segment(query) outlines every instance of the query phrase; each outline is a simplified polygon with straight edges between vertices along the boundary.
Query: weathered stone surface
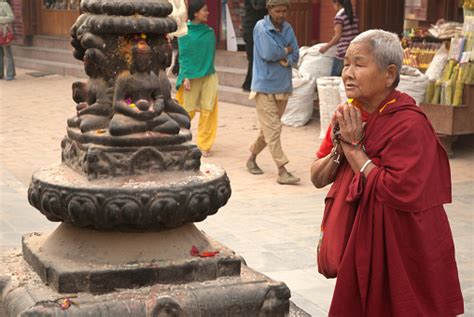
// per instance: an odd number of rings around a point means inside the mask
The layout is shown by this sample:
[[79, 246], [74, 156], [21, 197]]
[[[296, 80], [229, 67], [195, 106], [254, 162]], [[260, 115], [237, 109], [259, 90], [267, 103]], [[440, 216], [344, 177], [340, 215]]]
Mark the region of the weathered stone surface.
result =
[[89, 143], [100, 146], [121, 147], [156, 146], [162, 146], [177, 145], [185, 143], [191, 140], [192, 136], [189, 130], [181, 130], [179, 134], [173, 135], [162, 135], [164, 134], [150, 132], [118, 137], [112, 136], [106, 131], [99, 135], [95, 130], [93, 133], [82, 133], [78, 129], [68, 128], [67, 133], [70, 139], [80, 143]]
[[[147, 286], [157, 283], [166, 284], [180, 284], [199, 281], [213, 280], [226, 276], [240, 276], [242, 258], [235, 256], [234, 252], [213, 241], [191, 224], [185, 225], [180, 228], [163, 232], [103, 232], [87, 229], [81, 229], [63, 224], [50, 235], [35, 233], [24, 235], [22, 243], [24, 258], [45, 283], [60, 293], [86, 292], [97, 293], [111, 292], [117, 289]], [[213, 257], [202, 258], [189, 254], [194, 245], [198, 250], [211, 252], [218, 251]]]
[[167, 17], [172, 11], [172, 6], [167, 0], [149, 0], [132, 2], [127, 0], [110, 0], [106, 1], [92, 0], [81, 0], [81, 8], [82, 12], [86, 12], [96, 14], [120, 15], [129, 16], [137, 14], [146, 16]]
[[89, 143], [81, 143], [65, 137], [61, 143], [62, 151], [62, 162], [74, 170], [79, 173], [85, 174], [90, 181], [99, 178], [110, 178], [122, 176], [141, 175], [148, 175], [154, 173], [166, 171], [198, 171], [200, 167], [200, 163], [201, 153], [196, 145], [187, 142], [183, 144], [173, 145], [151, 146], [144, 146], [140, 147], [130, 138], [131, 144], [135, 143], [135, 145], [127, 147], [102, 146]]
[[119, 16], [118, 15], [112, 16], [103, 16], [89, 15], [84, 20], [84, 24], [79, 27], [79, 32], [83, 32], [83, 28], [97, 34], [117, 33], [126, 34], [143, 33], [156, 34], [163, 34], [170, 33], [176, 30], [176, 22], [170, 18], [151, 17], [139, 16], [135, 17]]
[[[0, 291], [7, 316], [65, 316], [86, 316], [109, 317], [132, 316], [136, 317], [155, 316], [210, 316], [281, 317], [288, 316], [290, 291], [284, 283], [273, 281], [243, 265], [240, 276], [222, 277], [210, 281], [181, 284], [157, 284], [150, 286], [131, 289], [121, 289], [109, 293], [97, 295], [86, 293], [79, 293], [61, 294], [46, 286], [17, 253], [0, 256], [0, 276], [8, 278], [8, 284]], [[75, 303], [66, 310], [60, 309], [60, 304], [67, 296]]]
[[60, 165], [42, 169], [34, 173], [28, 192], [29, 202], [51, 221], [62, 221], [80, 227], [90, 227], [98, 229], [150, 229], [157, 230], [178, 227], [186, 223], [202, 221], [209, 215], [216, 213], [218, 209], [226, 204], [231, 194], [230, 182], [224, 170], [210, 164], [203, 164], [199, 172], [185, 171], [162, 172], [132, 177], [90, 181], [86, 177], [71, 170], [66, 165]]

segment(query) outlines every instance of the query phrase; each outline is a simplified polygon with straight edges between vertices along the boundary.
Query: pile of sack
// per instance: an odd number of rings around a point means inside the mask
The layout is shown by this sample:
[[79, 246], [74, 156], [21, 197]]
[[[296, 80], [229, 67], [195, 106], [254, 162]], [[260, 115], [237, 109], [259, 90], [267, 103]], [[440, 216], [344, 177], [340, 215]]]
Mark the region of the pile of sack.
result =
[[281, 120], [283, 124], [294, 127], [299, 127], [305, 125], [312, 117], [314, 103], [316, 90], [316, 82], [318, 78], [330, 75], [332, 64], [336, 51], [335, 47], [330, 48], [325, 54], [320, 54], [319, 49], [326, 43], [322, 43], [309, 47], [300, 47], [300, 57], [297, 69], [293, 69], [292, 84], [293, 82], [293, 91]]
[[326, 53], [322, 54], [318, 51], [327, 43], [321, 43], [315, 45], [311, 47], [302, 47], [300, 50], [300, 58], [298, 64], [298, 69], [301, 73], [309, 75], [316, 80], [321, 77], [330, 76], [333, 60], [336, 53], [336, 46], [331, 47]]

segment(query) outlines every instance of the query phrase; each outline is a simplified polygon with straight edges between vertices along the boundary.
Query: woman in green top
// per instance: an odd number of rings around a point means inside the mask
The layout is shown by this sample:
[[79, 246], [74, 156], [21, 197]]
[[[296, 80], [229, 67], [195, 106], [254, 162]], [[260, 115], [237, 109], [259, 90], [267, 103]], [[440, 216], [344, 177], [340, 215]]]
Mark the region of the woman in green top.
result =
[[192, 119], [196, 112], [200, 112], [197, 136], [197, 144], [203, 156], [208, 156], [216, 138], [218, 106], [218, 81], [214, 66], [216, 40], [213, 30], [206, 24], [209, 13], [206, 3], [202, 0], [193, 0], [189, 2], [188, 16], [190, 21], [188, 21], [188, 34], [178, 39], [179, 49], [179, 57], [180, 69], [176, 84], [178, 92], [176, 97], [180, 103], [186, 110]]

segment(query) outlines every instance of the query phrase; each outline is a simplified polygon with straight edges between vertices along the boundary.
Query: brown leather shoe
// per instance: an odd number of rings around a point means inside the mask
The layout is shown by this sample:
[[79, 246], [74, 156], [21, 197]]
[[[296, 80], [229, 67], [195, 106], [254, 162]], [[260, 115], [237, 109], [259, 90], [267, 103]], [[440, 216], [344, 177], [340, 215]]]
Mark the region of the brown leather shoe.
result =
[[278, 176], [277, 181], [280, 184], [287, 185], [291, 185], [296, 184], [300, 182], [300, 178], [296, 177], [290, 173], [288, 171], [287, 173], [283, 173], [283, 174]]
[[248, 160], [246, 164], [246, 166], [248, 170], [250, 173], [255, 175], [259, 175], [263, 174], [263, 170], [257, 165], [255, 161], [249, 160]]

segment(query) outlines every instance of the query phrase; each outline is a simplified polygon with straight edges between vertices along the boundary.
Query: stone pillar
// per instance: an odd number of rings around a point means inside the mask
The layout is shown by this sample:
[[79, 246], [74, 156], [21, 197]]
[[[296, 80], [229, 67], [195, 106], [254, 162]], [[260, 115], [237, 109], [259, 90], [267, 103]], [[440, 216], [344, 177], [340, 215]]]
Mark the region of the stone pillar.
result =
[[0, 259], [0, 287], [5, 312], [12, 316], [69, 316], [283, 316], [288, 315], [290, 291], [284, 283], [273, 281], [247, 267], [243, 259], [196, 228], [194, 222], [202, 221], [226, 204], [231, 194], [230, 182], [224, 170], [211, 164], [201, 164], [201, 153], [191, 141], [189, 115], [170, 95], [170, 83], [164, 72], [170, 61], [171, 49], [164, 35], [177, 29], [175, 22], [167, 17], [173, 8], [167, 1], [81, 0], [82, 15], [78, 18], [71, 31], [75, 57], [83, 62], [89, 81], [75, 83], [71, 86], [77, 114], [67, 120], [67, 133], [62, 142], [62, 163], [34, 172], [28, 192], [29, 202], [50, 220], [62, 222], [52, 234], [34, 233], [24, 235], [22, 243], [23, 258], [5, 256]]

